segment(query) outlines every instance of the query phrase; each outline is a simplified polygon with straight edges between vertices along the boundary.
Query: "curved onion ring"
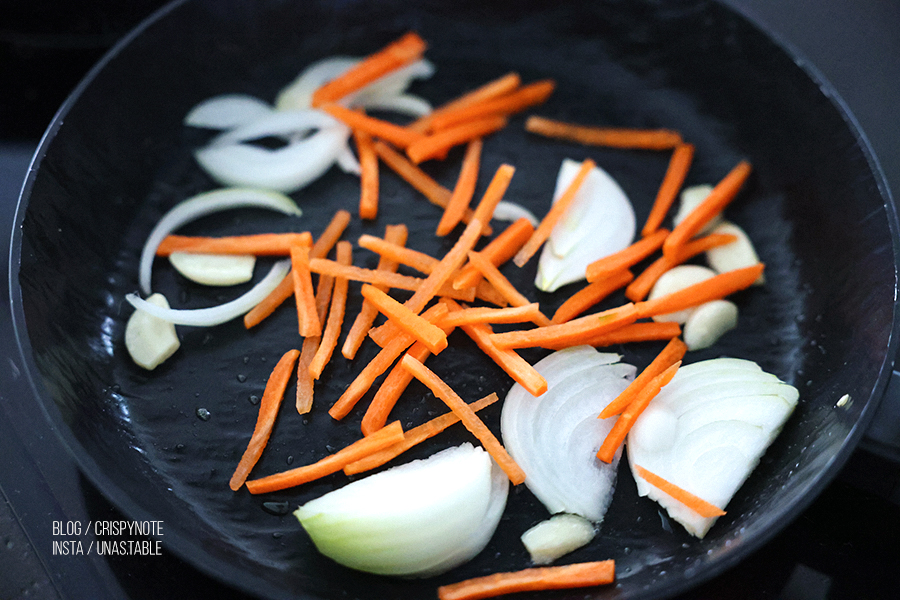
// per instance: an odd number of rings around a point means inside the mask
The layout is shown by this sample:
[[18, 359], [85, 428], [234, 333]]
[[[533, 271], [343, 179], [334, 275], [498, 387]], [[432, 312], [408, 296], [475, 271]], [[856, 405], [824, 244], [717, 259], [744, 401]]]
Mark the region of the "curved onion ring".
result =
[[242, 94], [224, 94], [206, 99], [192, 108], [183, 120], [186, 125], [204, 128], [225, 130], [247, 124], [272, 113], [273, 109], [269, 104], [253, 96]]
[[235, 299], [217, 306], [198, 309], [169, 309], [155, 305], [133, 294], [126, 295], [126, 300], [137, 309], [176, 325], [211, 326], [221, 324], [243, 315], [265, 298], [284, 278], [290, 270], [290, 260], [284, 259], [274, 263], [269, 273], [246, 293]]
[[509, 221], [513, 222], [518, 220], [523, 217], [528, 219], [535, 228], [539, 225], [539, 221], [532, 212], [520, 204], [510, 201], [502, 200], [496, 206], [492, 217], [502, 221]]
[[209, 146], [223, 146], [260, 139], [266, 137], [276, 137], [289, 140], [295, 137], [303, 137], [311, 131], [329, 128], [338, 128], [350, 131], [341, 122], [325, 112], [312, 109], [277, 111], [270, 112], [231, 130], [217, 136], [209, 142]]
[[226, 188], [202, 193], [182, 201], [167, 212], [157, 223], [145, 242], [141, 255], [139, 267], [139, 281], [142, 292], [148, 296], [151, 292], [151, 270], [156, 251], [161, 241], [170, 233], [183, 225], [201, 217], [223, 210], [246, 207], [271, 209], [289, 215], [300, 216], [302, 211], [291, 198], [277, 192], [248, 188]]

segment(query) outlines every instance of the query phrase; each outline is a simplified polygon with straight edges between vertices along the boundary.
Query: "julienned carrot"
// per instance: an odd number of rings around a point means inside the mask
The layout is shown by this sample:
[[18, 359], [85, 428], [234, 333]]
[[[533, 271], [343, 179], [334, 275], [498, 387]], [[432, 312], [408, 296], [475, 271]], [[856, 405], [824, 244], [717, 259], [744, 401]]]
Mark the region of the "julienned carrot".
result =
[[606, 406], [600, 413], [599, 418], [607, 418], [621, 413], [634, 399], [638, 394], [648, 383], [675, 363], [682, 360], [687, 351], [686, 343], [677, 338], [672, 338], [669, 342], [647, 367], [633, 380], [620, 395]]
[[577, 588], [609, 584], [615, 582], [615, 564], [613, 560], [606, 560], [547, 567], [534, 567], [512, 572], [504, 572], [466, 580], [438, 587], [438, 600], [479, 600], [519, 592]]
[[377, 307], [379, 311], [403, 330], [422, 342], [431, 352], [437, 354], [448, 346], [447, 336], [441, 329], [388, 295], [384, 292], [370, 285], [364, 284], [361, 290], [363, 297]]
[[480, 307], [466, 308], [450, 312], [441, 319], [441, 324], [457, 326], [479, 323], [487, 323], [492, 324], [533, 322], [545, 318], [540, 311], [538, 302], [524, 305], [501, 308]]
[[353, 133], [360, 165], [360, 192], [359, 213], [360, 219], [375, 219], [378, 211], [379, 191], [379, 181], [378, 158], [374, 149], [372, 137], [364, 131], [357, 129]]
[[669, 233], [668, 229], [658, 229], [653, 233], [635, 242], [619, 251], [601, 258], [589, 264], [585, 272], [587, 281], [592, 283], [617, 271], [630, 268], [647, 258], [661, 247]]
[[[625, 325], [610, 331], [593, 335], [584, 340], [584, 345], [589, 345], [595, 347], [607, 347], [619, 344], [653, 341], [665, 341], [681, 335], [681, 325], [672, 321], [658, 322], [650, 321], [648, 322], [637, 322]], [[558, 350], [568, 347], [570, 344], [560, 344], [546, 343], [546, 349], [553, 350]]]
[[547, 348], [551, 347], [556, 348], [582, 344], [600, 333], [616, 329], [637, 320], [638, 312], [634, 304], [629, 303], [606, 311], [577, 318], [564, 323], [546, 326], [528, 330], [515, 330], [491, 335], [491, 339], [498, 347], [509, 349], [537, 347]]
[[[381, 350], [362, 370], [328, 411], [332, 418], [339, 420], [345, 417], [356, 404], [369, 390], [377, 378], [381, 376], [402, 353], [414, 343], [414, 337], [410, 334], [401, 331], [383, 346]], [[431, 320], [447, 313], [448, 305], [440, 303], [434, 305], [423, 313], [421, 317]]]
[[508, 122], [507, 118], [502, 116], [495, 116], [464, 122], [457, 125], [428, 135], [408, 145], [406, 149], [407, 155], [413, 163], [418, 164], [428, 160], [443, 157], [452, 148], [476, 139], [480, 139], [505, 127]]
[[362, 112], [346, 108], [337, 104], [330, 103], [323, 105], [319, 108], [341, 121], [353, 130], [361, 130], [372, 136], [388, 142], [399, 148], [405, 148], [424, 137], [423, 135], [387, 121], [366, 115]]
[[[352, 281], [367, 283], [377, 286], [385, 286], [389, 288], [417, 291], [425, 285], [426, 279], [404, 275], [398, 273], [373, 269], [368, 269], [351, 265], [341, 265], [333, 260], [325, 259], [310, 259], [309, 264], [309, 270], [314, 273], [345, 277]], [[445, 285], [437, 290], [437, 295], [444, 295], [471, 302], [475, 297], [474, 290], [455, 290], [449, 285]]]
[[163, 239], [156, 251], [156, 256], [167, 256], [174, 252], [183, 252], [221, 254], [243, 254], [261, 256], [286, 256], [290, 254], [291, 245], [312, 246], [312, 236], [308, 231], [300, 233], [269, 233], [238, 236], [217, 237], [170, 235]]
[[[321, 337], [306, 337], [303, 342], [297, 368], [297, 378], [296, 407], [298, 414], [307, 414], [312, 408], [314, 397], [315, 378], [310, 371], [310, 366], [320, 346]], [[329, 308], [334, 287], [335, 277], [323, 275], [318, 277], [315, 296], [317, 313], [320, 323], [325, 322]]]
[[495, 116], [508, 116], [545, 102], [553, 92], [555, 88], [555, 81], [547, 79], [528, 84], [506, 94], [452, 110], [447, 110], [431, 119], [431, 129], [437, 131], [456, 127], [463, 123]]
[[667, 169], [647, 219], [640, 234], [645, 237], [656, 231], [661, 225], [673, 204], [683, 184], [692, 162], [694, 154], [694, 145], [686, 143], [677, 145], [673, 152]]
[[279, 409], [295, 364], [299, 356], [299, 350], [293, 349], [284, 354], [274, 368], [269, 377], [260, 401], [257, 422], [247, 447], [230, 480], [229, 485], [233, 491], [237, 491], [245, 482], [249, 474], [261, 456], [270, 436]]
[[[477, 252], [469, 252], [469, 262], [506, 298], [510, 305], [517, 307], [528, 306], [531, 302], [515, 288], [512, 284], [492, 263]], [[550, 324], [550, 319], [541, 313], [538, 314], [540, 315], [536, 320], [536, 324], [540, 326]]]
[[711, 503], [697, 496], [659, 476], [647, 470], [639, 465], [635, 465], [634, 469], [639, 476], [655, 487], [664, 492], [695, 512], [702, 517], [707, 518], [713, 518], [725, 515], [725, 511]]
[[665, 129], [645, 129], [611, 128], [583, 125], [563, 122], [532, 115], [527, 119], [525, 127], [527, 131], [548, 137], [566, 140], [588, 145], [630, 149], [665, 150], [674, 148], [683, 142], [682, 136], [676, 131]]
[[721, 213], [724, 209], [738, 194], [752, 171], [752, 167], [748, 161], [742, 160], [718, 183], [704, 200], [689, 213], [685, 217], [679, 224], [675, 226], [663, 245], [663, 253], [670, 256], [678, 256], [685, 244], [692, 238], [713, 218]]
[[557, 309], [551, 320], [552, 325], [566, 322], [574, 318], [603, 300], [615, 291], [631, 282], [634, 278], [633, 273], [627, 269], [616, 271], [610, 276], [589, 284], [571, 296]]
[[443, 237], [450, 233], [462, 219], [464, 213], [473, 198], [480, 166], [483, 143], [481, 137], [469, 141], [463, 157], [458, 177], [450, 198], [436, 229], [436, 235]]
[[684, 246], [677, 257], [663, 255], [658, 258], [640, 273], [626, 288], [625, 295], [630, 301], [637, 302], [643, 300], [650, 292], [657, 280], [668, 270], [701, 253], [718, 246], [731, 243], [738, 238], [734, 234], [714, 233], [688, 241]]
[[432, 120], [437, 117], [448, 112], [454, 111], [462, 107], [468, 106], [507, 94], [518, 88], [521, 83], [521, 78], [516, 72], [510, 72], [460, 96], [438, 107], [428, 114], [411, 123], [408, 127], [416, 131], [424, 133], [430, 129]]
[[291, 272], [292, 276], [299, 323], [299, 334], [304, 337], [321, 336], [321, 324], [317, 314], [309, 264], [309, 248], [294, 245], [291, 249]]
[[[368, 302], [363, 300], [362, 306], [345, 339], [342, 349], [343, 356], [349, 360], [353, 359], [362, 343], [365, 339], [378, 314], [377, 309]], [[384, 241], [400, 246], [405, 245], [408, 235], [408, 228], [404, 225], [387, 225], [385, 231]], [[397, 271], [398, 263], [384, 256], [380, 256], [376, 269], [382, 271]], [[387, 286], [378, 286], [383, 291], [387, 290]]]
[[620, 446], [624, 443], [626, 436], [637, 419], [665, 385], [669, 383], [681, 364], [681, 360], [668, 367], [661, 373], [650, 380], [638, 393], [618, 417], [613, 427], [604, 440], [597, 454], [598, 459], [607, 463], [611, 462]]
[[764, 269], [763, 262], [755, 265], [724, 272], [701, 282], [675, 292], [654, 299], [641, 302], [635, 304], [639, 318], [651, 317], [690, 308], [712, 300], [721, 299], [731, 294], [749, 287], [762, 273]]
[[426, 366], [407, 354], [402, 360], [400, 364], [424, 384], [454, 412], [458, 415], [463, 424], [481, 443], [494, 460], [504, 471], [515, 486], [525, 481], [525, 474], [519, 465], [515, 462], [492, 432], [467, 404], [438, 376]]
[[336, 211], [329, 223], [317, 239], [310, 250], [309, 255], [311, 259], [320, 258], [327, 256], [343, 234], [349, 224], [352, 217], [349, 211], [342, 209]]
[[572, 181], [565, 189], [556, 202], [554, 202], [531, 236], [515, 256], [513, 262], [520, 267], [524, 266], [548, 238], [556, 224], [565, 213], [574, 200], [579, 190], [587, 177], [596, 164], [593, 160], [587, 159], [582, 162], [581, 166]]
[[321, 478], [341, 470], [344, 466], [398, 442], [402, 441], [404, 435], [400, 422], [393, 422], [371, 435], [365, 437], [314, 463], [276, 474], [246, 482], [248, 490], [251, 494], [261, 494], [289, 488]]
[[425, 41], [416, 32], [409, 32], [378, 51], [368, 56], [344, 73], [318, 88], [312, 95], [312, 106], [317, 107], [329, 102], [334, 102], [361, 88], [385, 75], [421, 58], [427, 48]]
[[[325, 366], [330, 359], [337, 344], [338, 337], [342, 329], [348, 292], [348, 279], [338, 276], [334, 281], [333, 292], [331, 298], [330, 308], [324, 330], [317, 350], [309, 365], [310, 374], [314, 379], [318, 380]], [[347, 241], [339, 241], [337, 245], [337, 262], [346, 265], [352, 264], [352, 244]]]
[[[495, 267], [499, 267], [514, 256], [535, 230], [528, 218], [522, 217], [510, 225], [495, 238], [479, 251], [481, 255], [489, 260]], [[476, 286], [482, 275], [473, 265], [465, 265], [453, 282], [453, 288], [460, 289]]]
[[[350, 475], [361, 473], [381, 466], [411, 448], [443, 431], [460, 420], [459, 416], [452, 411], [430, 420], [405, 432], [403, 441], [386, 448], [345, 466], [343, 470], [345, 474]], [[497, 393], [492, 393], [470, 404], [469, 407], [474, 413], [496, 402], [498, 398]], [[399, 369], [406, 373], [405, 369]]]

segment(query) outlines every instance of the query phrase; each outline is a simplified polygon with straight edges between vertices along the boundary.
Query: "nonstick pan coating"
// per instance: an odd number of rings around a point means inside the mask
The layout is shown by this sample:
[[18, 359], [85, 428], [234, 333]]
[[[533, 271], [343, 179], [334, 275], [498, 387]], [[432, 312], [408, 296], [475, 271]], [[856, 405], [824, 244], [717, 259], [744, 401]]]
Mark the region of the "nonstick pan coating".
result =
[[[678, 129], [698, 150], [687, 184], [714, 183], [742, 158], [752, 161], [755, 173], [727, 215], [748, 230], [767, 266], [767, 285], [739, 294], [740, 326], [709, 350], [690, 354], [690, 361], [726, 354], [751, 359], [801, 389], [801, 405], [762, 462], [704, 541], [693, 539], [661, 515], [655, 503], [639, 498], [625, 469], [598, 539], [565, 560], [617, 559], [618, 582], [604, 589], [553, 594], [555, 598], [661, 598], [676, 594], [731, 567], [795, 517], [842, 466], [875, 409], [891, 369], [895, 343], [896, 219], [875, 161], [849, 115], [823, 82], [747, 20], [715, 2], [253, 2], [201, 0], [170, 4], [106, 56], [67, 101], [48, 131], [25, 189], [13, 237], [13, 316], [36, 397], [88, 477], [131, 518], [163, 520], [165, 547], [234, 587], [266, 597], [343, 598], [432, 598], [437, 585], [484, 573], [529, 566], [518, 535], [547, 514], [522, 485], [511, 493], [506, 515], [486, 550], [470, 563], [432, 581], [400, 581], [351, 572], [321, 558], [287, 510], [346, 482], [342, 475], [260, 498], [226, 486], [255, 422], [257, 398], [276, 359], [296, 343], [296, 315], [286, 306], [253, 332], [236, 322], [208, 329], [179, 328], [183, 348], [152, 374], [133, 365], [124, 350], [125, 294], [136, 290], [139, 249], [156, 220], [177, 201], [216, 186], [197, 169], [190, 152], [206, 139], [180, 122], [192, 105], [217, 93], [244, 92], [269, 100], [306, 65], [328, 54], [364, 55], [411, 29], [428, 41], [437, 73], [414, 90], [437, 103], [513, 69], [526, 81], [554, 77], [558, 89], [538, 114], [577, 122]], [[507, 197], [543, 213], [562, 157], [593, 158], [620, 182], [643, 221], [669, 158], [665, 153], [595, 149], [526, 136], [519, 118], [485, 143], [484, 174], [506, 161], [517, 169]], [[367, 346], [355, 362], [333, 359], [316, 390], [317, 404], [310, 416], [299, 417], [287, 401], [256, 475], [305, 464], [357, 438], [360, 410], [336, 424], [325, 411], [373, 351]], [[294, 229], [320, 231], [337, 208], [354, 209], [358, 191], [355, 179], [335, 169], [295, 197], [306, 212], [299, 222], [258, 211], [236, 211], [205, 219], [185, 231], [217, 234]], [[390, 174], [383, 175], [380, 215], [372, 224], [354, 220], [344, 239], [383, 232], [385, 224], [405, 222], [414, 248], [437, 255], [451, 244], [432, 235], [439, 213]], [[451, 346], [432, 367], [469, 401], [492, 390], [504, 394], [511, 382], [460, 334], [453, 334]], [[207, 306], [235, 293], [188, 284], [159, 260], [153, 286], [180, 307]], [[396, 415], [405, 426], [445, 409], [421, 387], [413, 386]], [[550, 313], [577, 285], [546, 295], [533, 289], [534, 262], [523, 270], [507, 267], [504, 272]], [[642, 368], [662, 346], [648, 342], [615, 349]], [[469, 439], [463, 430], [448, 432], [413, 457]], [[437, 179], [452, 186], [459, 153], [444, 165], [427, 165]], [[486, 422], [497, 431], [499, 406], [484, 411]], [[359, 288], [351, 286], [350, 315], [360, 306]], [[357, 248], [356, 264], [375, 263], [374, 257]]]

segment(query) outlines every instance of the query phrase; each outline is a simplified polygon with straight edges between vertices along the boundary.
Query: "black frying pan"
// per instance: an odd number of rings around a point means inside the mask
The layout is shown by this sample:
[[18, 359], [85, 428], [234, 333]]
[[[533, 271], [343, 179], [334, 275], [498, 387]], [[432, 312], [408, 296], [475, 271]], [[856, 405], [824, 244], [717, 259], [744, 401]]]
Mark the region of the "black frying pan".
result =
[[[255, 422], [256, 407], [248, 400], [260, 393], [273, 363], [296, 340], [293, 311], [284, 308], [257, 330], [247, 333], [239, 322], [208, 329], [181, 328], [182, 350], [159, 370], [149, 374], [132, 365], [122, 346], [127, 294], [137, 288], [138, 250], [157, 218], [178, 200], [215, 186], [192, 163], [191, 152], [204, 138], [180, 125], [187, 110], [202, 99], [222, 92], [245, 92], [269, 99], [307, 64], [328, 54], [365, 54], [413, 28], [427, 40], [438, 74], [415, 90], [437, 103], [512, 69], [528, 80], [553, 77], [558, 90], [539, 113], [555, 118], [626, 126], [676, 128], [698, 147], [689, 183], [714, 182], [743, 157], [755, 164], [754, 176], [728, 215], [749, 230], [767, 267], [768, 285], [736, 296], [742, 314], [739, 328], [690, 360], [726, 355], [750, 358], [801, 389], [802, 404], [707, 538], [698, 542], [661, 516], [655, 504], [638, 496], [625, 470], [599, 538], [565, 560], [617, 559], [618, 583], [586, 594], [593, 598], [660, 598], [681, 592], [737, 563], [801, 512], [842, 466], [866, 427], [885, 386], [895, 352], [896, 216], [865, 142], [838, 101], [773, 41], [733, 12], [714, 2], [255, 2], [200, 0], [173, 4], [153, 17], [109, 54], [67, 101], [41, 145], [17, 215], [12, 257], [13, 317], [35, 396], [90, 480], [131, 518], [164, 521], [164, 545], [200, 569], [238, 588], [267, 597], [346, 598], [428, 598], [439, 584], [529, 564], [517, 537], [546, 513], [523, 486], [511, 493], [505, 519], [487, 549], [472, 562], [432, 581], [400, 581], [351, 572], [319, 556], [287, 510], [346, 482], [341, 475], [263, 498], [228, 491], [227, 482]], [[484, 172], [508, 161], [518, 168], [508, 196], [543, 212], [561, 159], [591, 156], [623, 185], [643, 220], [666, 165], [668, 155], [587, 148], [530, 137], [518, 121], [486, 143]], [[270, 473], [311, 461], [357, 438], [358, 411], [337, 425], [325, 412], [359, 367], [338, 358], [326, 369], [312, 414], [300, 419], [287, 402], [256, 474]], [[345, 239], [403, 221], [411, 228], [411, 246], [436, 255], [448, 247], [431, 234], [439, 214], [394, 177], [384, 175], [382, 209], [375, 224], [353, 223]], [[452, 346], [433, 365], [466, 399], [510, 388], [509, 379], [476, 353], [466, 337], [454, 333]], [[355, 180], [335, 170], [296, 196], [306, 212], [303, 226], [318, 233], [337, 207], [354, 207]], [[255, 210], [211, 216], [189, 229], [210, 234], [274, 230], [286, 222]], [[229, 294], [182, 282], [161, 260], [153, 284], [180, 306], [209, 306]], [[405, 425], [444, 409], [421, 387], [413, 387], [397, 415]], [[650, 343], [618, 348], [629, 362], [643, 368], [660, 347]], [[449, 431], [414, 458], [469, 438], [464, 431]], [[456, 172], [453, 162], [428, 166], [436, 178], [450, 185]], [[524, 290], [533, 281], [533, 267], [504, 270]], [[575, 287], [551, 295], [531, 293], [551, 312]], [[494, 406], [483, 417], [496, 429], [500, 409]], [[360, 305], [359, 290], [353, 287], [350, 314]], [[358, 249], [356, 264], [375, 260]], [[586, 597], [582, 591], [552, 597]]]

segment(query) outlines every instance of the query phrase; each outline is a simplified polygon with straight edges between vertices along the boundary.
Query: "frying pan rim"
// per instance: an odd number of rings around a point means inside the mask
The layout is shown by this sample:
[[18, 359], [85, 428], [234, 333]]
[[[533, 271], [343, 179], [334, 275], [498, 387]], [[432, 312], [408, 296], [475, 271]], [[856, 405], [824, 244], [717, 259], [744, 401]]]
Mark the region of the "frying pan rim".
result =
[[[802, 494], [796, 496], [769, 522], [770, 526], [746, 542], [739, 551], [727, 553], [706, 567], [701, 575], [693, 577], [680, 576], [659, 593], [648, 598], [668, 597], [686, 591], [725, 572], [772, 539], [812, 503], [837, 475], [857, 446], [883, 398], [897, 352], [900, 329], [900, 305], [897, 301], [898, 266], [900, 262], [900, 220], [883, 170], [864, 131], [842, 97], [824, 75], [792, 44], [747, 11], [724, 0], [717, 0], [718, 4], [745, 20], [789, 57], [826, 97], [854, 136], [872, 174], [885, 207], [894, 255], [894, 299], [892, 327], [885, 357], [863, 410], [834, 456], [809, 482]], [[46, 403], [47, 392], [39, 380], [25, 321], [19, 276], [21, 261], [22, 226], [33, 186], [48, 148], [55, 138], [66, 115], [106, 66], [147, 29], [190, 0], [173, 0], [152, 13], [120, 40], [101, 58], [72, 91], [54, 116], [39, 143], [20, 193], [13, 222], [8, 267], [11, 312], [14, 335], [22, 362], [22, 370], [47, 422], [85, 477], [122, 513], [137, 520], [152, 520], [155, 516], [139, 504], [114, 481], [106, 475], [69, 430], [59, 426], [63, 418], [54, 402]], [[246, 571], [235, 571], [227, 561], [211, 555], [198, 543], [176, 531], [165, 536], [164, 542], [168, 550], [201, 572], [255, 597], [262, 591], [269, 597], [297, 597], [269, 584], [265, 578]]]

